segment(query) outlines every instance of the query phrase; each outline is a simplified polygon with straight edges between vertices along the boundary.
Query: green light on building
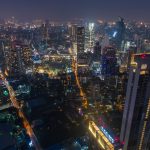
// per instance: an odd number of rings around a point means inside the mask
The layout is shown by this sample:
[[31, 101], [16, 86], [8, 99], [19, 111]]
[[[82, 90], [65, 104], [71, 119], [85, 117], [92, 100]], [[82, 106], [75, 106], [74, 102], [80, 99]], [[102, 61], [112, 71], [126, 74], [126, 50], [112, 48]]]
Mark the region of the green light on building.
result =
[[6, 90], [3, 92], [4, 96], [8, 96], [9, 94], [7, 90]]

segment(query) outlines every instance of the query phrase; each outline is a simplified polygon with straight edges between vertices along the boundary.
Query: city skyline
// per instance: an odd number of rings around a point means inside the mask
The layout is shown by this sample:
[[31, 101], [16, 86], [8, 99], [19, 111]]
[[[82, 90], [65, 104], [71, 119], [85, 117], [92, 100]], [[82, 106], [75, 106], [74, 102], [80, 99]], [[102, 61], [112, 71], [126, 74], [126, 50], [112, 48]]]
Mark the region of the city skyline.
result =
[[0, 144], [0, 150], [8, 149], [15, 150], [121, 150], [150, 150], [150, 20], [149, 16], [150, 12], [148, 0], [132, 0], [116, 1], [104, 0], [18, 0], [1, 0], [0, 9]]
[[77, 1], [71, 0], [61, 0], [63, 1], [55, 0], [49, 0], [51, 1], [45, 0], [44, 2], [40, 0], [33, 0], [29, 1], [29, 0], [24, 1], [16, 0], [13, 1], [9, 0], [3, 0], [1, 1], [0, 10], [0, 18], [7, 18], [13, 16], [22, 21], [30, 21], [33, 19], [40, 19], [61, 20], [68, 20], [74, 18], [82, 18], [99, 19], [110, 20], [115, 19], [119, 16], [121, 16], [127, 20], [134, 20], [150, 22], [150, 20], [149, 15], [150, 11], [148, 6], [150, 5], [150, 1], [146, 0], [143, 1], [139, 0], [135, 1], [135, 0], [131, 1], [127, 0], [125, 1], [121, 1], [117, 0], [113, 3], [108, 0], [107, 1], [101, 0], [103, 1], [97, 0], [92, 1], [90, 0], [81, 0], [83, 1], [75, 0]]

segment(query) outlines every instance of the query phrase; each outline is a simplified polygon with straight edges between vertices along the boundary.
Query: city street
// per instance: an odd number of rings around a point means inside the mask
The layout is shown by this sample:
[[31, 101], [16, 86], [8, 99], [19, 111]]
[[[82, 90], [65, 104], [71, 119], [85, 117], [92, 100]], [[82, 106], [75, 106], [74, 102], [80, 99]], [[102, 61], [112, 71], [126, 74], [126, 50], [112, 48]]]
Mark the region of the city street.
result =
[[28, 121], [21, 108], [18, 101], [17, 100], [15, 96], [15, 93], [11, 86], [10, 86], [8, 82], [2, 73], [0, 75], [4, 82], [6, 86], [9, 91], [10, 97], [10, 99], [14, 107], [18, 109], [18, 114], [21, 119], [22, 119], [23, 123], [24, 126], [27, 132], [30, 137], [30, 138], [33, 143], [33, 144], [36, 149], [37, 150], [42, 150], [40, 145], [39, 144], [37, 139], [29, 122]]

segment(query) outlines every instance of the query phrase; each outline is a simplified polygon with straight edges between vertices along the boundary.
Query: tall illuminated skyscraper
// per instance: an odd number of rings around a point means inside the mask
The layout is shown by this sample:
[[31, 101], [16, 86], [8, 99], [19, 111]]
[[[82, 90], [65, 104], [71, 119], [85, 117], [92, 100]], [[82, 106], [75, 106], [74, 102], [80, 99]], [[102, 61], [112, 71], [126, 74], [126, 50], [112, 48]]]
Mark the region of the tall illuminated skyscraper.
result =
[[72, 45], [73, 54], [76, 55], [77, 53], [77, 25], [73, 24], [72, 25], [68, 25], [68, 27], [70, 38], [72, 43], [71, 47]]
[[0, 55], [1, 59], [0, 57], [0, 62], [2, 66], [2, 70], [5, 71], [9, 64], [9, 55], [10, 45], [10, 41], [6, 40], [2, 41], [0, 41], [0, 52], [1, 54]]
[[14, 76], [22, 74], [24, 71], [24, 66], [22, 58], [23, 58], [22, 48], [20, 44], [20, 42], [16, 41], [12, 43], [12, 46], [10, 50], [9, 59], [9, 65], [8, 70], [9, 68], [9, 74], [10, 76]]
[[116, 24], [116, 28], [117, 32], [115, 37], [116, 39], [116, 46], [120, 49], [121, 49], [123, 40], [124, 40], [125, 36], [125, 26], [124, 19], [120, 17], [119, 18], [119, 19]]
[[23, 51], [22, 49], [23, 55], [23, 59], [25, 67], [25, 68], [30, 67], [31, 67], [31, 50], [28, 45], [22, 45]]
[[77, 38], [77, 25], [72, 25], [71, 28], [71, 33], [70, 31], [71, 35], [72, 42], [75, 42]]
[[89, 23], [86, 28], [85, 31], [85, 51], [88, 51], [93, 52], [93, 50], [95, 42], [95, 24], [93, 23]]
[[16, 76], [22, 74], [24, 74], [25, 73], [27, 68], [30, 67], [31, 67], [31, 52], [28, 46], [27, 45], [23, 45], [20, 41], [15, 41], [11, 43], [13, 44], [12, 45], [9, 53], [9, 63], [8, 67], [9, 75], [12, 76]]
[[83, 56], [84, 52], [85, 38], [85, 28], [83, 27], [77, 27], [76, 34], [77, 32], [76, 40], [77, 38], [77, 60], [78, 62], [80, 58], [81, 59]]
[[120, 138], [124, 143], [124, 150], [149, 150], [150, 148], [150, 54], [139, 54], [134, 56], [132, 59], [131, 67], [130, 67], [128, 83], [127, 88], [126, 99], [124, 111], [123, 115], [121, 131]]
[[117, 73], [118, 68], [117, 63], [116, 52], [115, 48], [114, 48], [110, 46], [109, 47], [105, 47], [103, 50], [103, 52], [101, 58], [101, 75], [105, 77], [110, 76], [115, 76]]

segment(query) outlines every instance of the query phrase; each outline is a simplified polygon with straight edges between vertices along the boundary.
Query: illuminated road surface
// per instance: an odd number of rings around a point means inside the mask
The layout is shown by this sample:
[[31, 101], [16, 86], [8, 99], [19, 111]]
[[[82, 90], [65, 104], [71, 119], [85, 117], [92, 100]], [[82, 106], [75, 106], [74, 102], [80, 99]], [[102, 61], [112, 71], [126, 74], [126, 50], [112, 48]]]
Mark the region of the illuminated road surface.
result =
[[22, 119], [23, 123], [24, 126], [27, 132], [30, 137], [31, 140], [33, 144], [36, 149], [37, 150], [42, 150], [42, 148], [41, 148], [35, 135], [32, 128], [24, 114], [19, 105], [18, 101], [16, 100], [15, 93], [11, 86], [9, 84], [5, 77], [1, 74], [1, 78], [2, 78], [6, 86], [9, 91], [10, 97], [10, 99], [14, 107], [18, 109], [18, 113], [20, 118]]
[[73, 57], [73, 53], [71, 49], [70, 47], [69, 52], [72, 57], [72, 69], [75, 75], [76, 82], [78, 87], [80, 91], [80, 95], [82, 98], [82, 103], [85, 109], [86, 107], [87, 109], [88, 103], [88, 99], [87, 101], [86, 95], [83, 91], [82, 86], [81, 88], [80, 82], [78, 77], [77, 68], [77, 63], [75, 57]]

